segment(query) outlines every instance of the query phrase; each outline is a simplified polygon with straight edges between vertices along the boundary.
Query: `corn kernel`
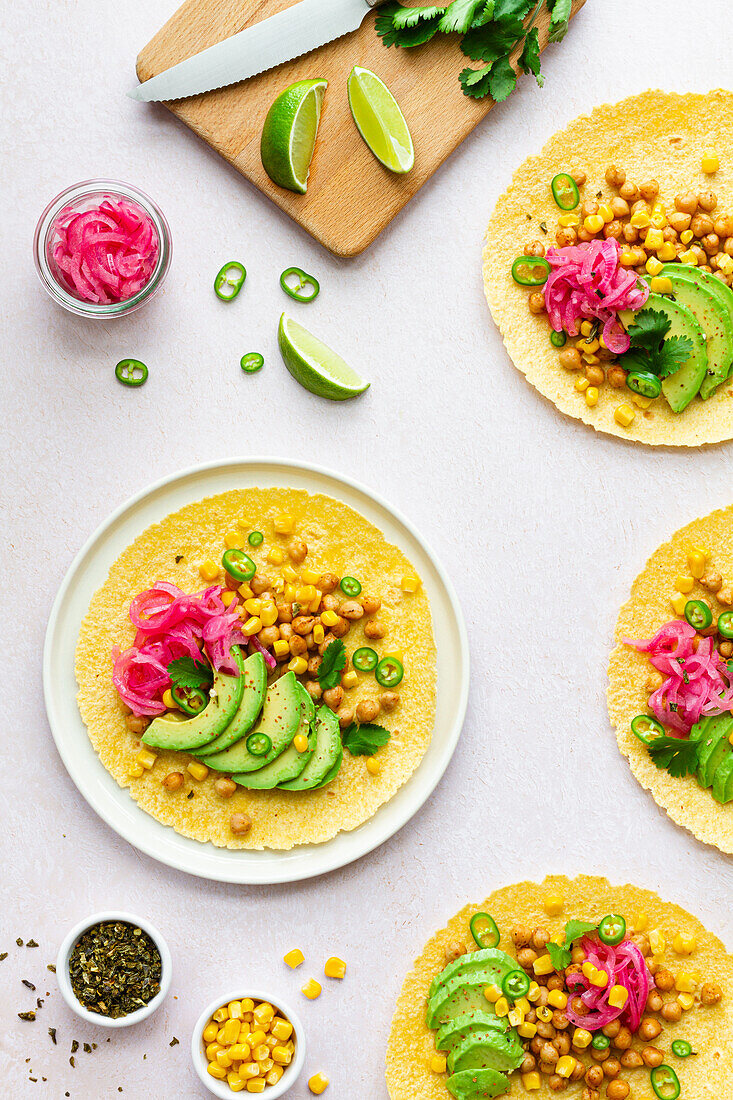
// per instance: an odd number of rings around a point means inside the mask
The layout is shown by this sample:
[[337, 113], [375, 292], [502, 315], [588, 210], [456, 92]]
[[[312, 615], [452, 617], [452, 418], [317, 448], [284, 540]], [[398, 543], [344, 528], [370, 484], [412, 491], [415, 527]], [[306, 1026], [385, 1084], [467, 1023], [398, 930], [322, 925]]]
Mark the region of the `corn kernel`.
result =
[[260, 1072], [260, 1068], [258, 1064], [254, 1062], [248, 1062], [240, 1065], [238, 1072], [240, 1076], [245, 1079], [253, 1079], [259, 1077]]
[[590, 336], [593, 330], [593, 327], [589, 321], [582, 321], [580, 327], [580, 331], [582, 336], [586, 337]]
[[576, 1065], [576, 1059], [570, 1055], [564, 1055], [556, 1062], [555, 1071], [561, 1078], [569, 1078], [572, 1074]]
[[595, 365], [600, 361], [598, 356], [594, 354], [590, 353], [590, 354], [587, 353], [583, 355], [584, 362], [588, 365]]
[[230, 1071], [227, 1075], [227, 1082], [232, 1092], [237, 1093], [243, 1091], [245, 1088], [245, 1083], [239, 1075], [240, 1074]]
[[276, 1065], [267, 1073], [266, 1081], [268, 1085], [274, 1085], [278, 1083], [283, 1076], [284, 1070]]
[[553, 965], [552, 960], [549, 954], [546, 954], [539, 957], [533, 964], [534, 973], [538, 975], [546, 975], [554, 973], [555, 969]]
[[307, 671], [308, 663], [304, 657], [296, 656], [288, 663], [288, 669], [298, 675], [302, 675]]
[[543, 905], [545, 913], [549, 916], [558, 916], [563, 912], [565, 904], [565, 900], [563, 896], [559, 895], [548, 895], [545, 899]]
[[657, 276], [663, 269], [663, 264], [657, 257], [650, 257], [647, 261], [645, 267], [647, 272], [652, 276]]
[[254, 1094], [257, 1093], [263, 1093], [266, 1088], [266, 1083], [264, 1079], [258, 1077], [247, 1082], [246, 1088], [247, 1092]]
[[679, 262], [686, 265], [697, 266], [698, 262], [698, 256], [690, 249], [681, 253], [679, 257]]
[[683, 231], [680, 235], [680, 240], [682, 244], [687, 245], [691, 243], [694, 238], [694, 234], [691, 228]]
[[714, 174], [719, 170], [720, 164], [718, 155], [713, 151], [705, 151], [701, 160], [701, 168], [704, 174]]
[[608, 986], [609, 978], [608, 973], [603, 970], [595, 970], [593, 974], [589, 979], [590, 984], [599, 988], [605, 988]]
[[622, 251], [620, 259], [620, 262], [623, 267], [634, 267], [636, 264], [636, 257], [634, 251], [626, 246]]
[[604, 223], [603, 217], [599, 214], [587, 216], [584, 220], [584, 227], [589, 234], [597, 234], [602, 230]]
[[604, 223], [607, 224], [614, 220], [614, 215], [609, 205], [603, 202], [599, 207], [598, 213], [601, 217]]
[[228, 1004], [228, 1008], [230, 1019], [241, 1020], [243, 1015], [243, 1011], [241, 1001], [233, 1001]]
[[683, 992], [678, 994], [677, 1001], [683, 1010], [687, 1011], [693, 1008], [695, 1001], [694, 996], [689, 993]]
[[139, 764], [135, 764], [129, 768], [128, 773], [128, 778], [140, 778], [144, 773], [145, 769]]
[[[217, 1042], [210, 1042], [206, 1047], [206, 1056], [209, 1061], [215, 1061], [217, 1052], [222, 1049], [221, 1045]], [[212, 1025], [216, 1028], [218, 1035], [218, 1029], [216, 1025]]]
[[324, 972], [326, 977], [337, 979], [343, 979], [346, 971], [346, 962], [337, 957], [332, 957], [327, 960], [324, 968]]
[[321, 574], [312, 568], [306, 567], [301, 570], [300, 576], [303, 582], [308, 585], [317, 586], [321, 578]]
[[232, 1019], [230, 1015], [230, 1019], [225, 1022], [223, 1030], [223, 1043], [227, 1045], [234, 1045], [239, 1039], [241, 1026], [239, 1019]]
[[620, 426], [629, 427], [634, 420], [636, 414], [629, 404], [623, 404], [616, 407], [614, 414], [614, 419]]
[[278, 566], [283, 564], [285, 557], [283, 550], [277, 547], [273, 547], [268, 553], [266, 559], [268, 563]]
[[678, 933], [673, 940], [673, 950], [678, 954], [685, 955], [689, 955], [693, 953], [697, 945], [697, 941], [695, 936], [686, 934]]
[[368, 757], [366, 763], [366, 768], [370, 775], [375, 776], [379, 775], [381, 770], [381, 766], [377, 760], [372, 757]]
[[548, 995], [548, 1004], [558, 1009], [562, 1010], [566, 1008], [568, 999], [566, 994], [560, 990], [551, 990]]
[[658, 929], [653, 929], [649, 934], [649, 942], [653, 955], [663, 955], [666, 949], [666, 940], [664, 934]]
[[218, 578], [220, 571], [218, 566], [210, 559], [203, 562], [199, 567], [199, 573], [202, 578], [207, 581], [213, 581]]
[[670, 603], [676, 615], [683, 615], [687, 602], [687, 596], [678, 593], [670, 598]]
[[302, 753], [306, 752], [309, 746], [309, 741], [307, 736], [303, 734], [297, 734], [293, 740], [293, 745], [297, 752]]
[[678, 590], [682, 593], [690, 593], [694, 586], [694, 578], [690, 576], [678, 575], [675, 579], [675, 583]]
[[258, 1047], [266, 1043], [267, 1036], [266, 1031], [260, 1027], [253, 1031], [252, 1031], [248, 1038], [248, 1043], [253, 1050]]
[[276, 1013], [274, 1007], [267, 1002], [263, 1002], [254, 1007], [253, 1014], [254, 1022], [259, 1028], [264, 1028], [271, 1023], [274, 1018]]
[[509, 1012], [509, 1004], [507, 998], [502, 996], [495, 1004], [495, 1012], [496, 1016], [502, 1018], [507, 1016]]
[[630, 224], [635, 228], [639, 229], [648, 228], [651, 224], [651, 220], [648, 214], [643, 211], [638, 211], [632, 215], [630, 219]]
[[162, 699], [163, 703], [168, 710], [179, 709], [170, 689], [166, 689], [163, 693]]
[[585, 1029], [580, 1028], [576, 1028], [573, 1035], [572, 1044], [577, 1049], [584, 1049], [588, 1047], [592, 1041], [593, 1035]]
[[237, 1061], [242, 1061], [246, 1060], [250, 1057], [251, 1051], [250, 1046], [245, 1043], [239, 1042], [230, 1047], [227, 1052], [232, 1062]]
[[417, 577], [407, 575], [402, 577], [401, 586], [402, 591], [406, 593], [414, 593], [419, 590], [421, 583]]
[[586, 404], [590, 407], [597, 405], [599, 398], [599, 391], [597, 387], [589, 386], [585, 392], [585, 396]]
[[576, 347], [581, 354], [593, 354], [600, 346], [598, 339], [589, 340], [586, 338], [576, 341]]
[[222, 1067], [215, 1062], [210, 1062], [207, 1067], [207, 1071], [209, 1075], [219, 1080], [225, 1080], [227, 1075], [226, 1069]]
[[634, 932], [639, 933], [646, 931], [649, 921], [648, 914], [644, 911], [640, 911], [637, 915], [633, 923], [633, 928]]
[[584, 392], [588, 388], [590, 384], [588, 379], [584, 377], [579, 377], [576, 381], [574, 387], [576, 391], [580, 392]]
[[[187, 769], [188, 773], [196, 780], [200, 782], [207, 778], [209, 771], [207, 766], [199, 762], [194, 761], [188, 764]], [[213, 1019], [217, 1019], [216, 1014], [215, 1014]]]
[[647, 251], [655, 251], [664, 244], [664, 239], [662, 229], [650, 228], [649, 229], [644, 240], [644, 246]]
[[544, 1023], [549, 1023], [552, 1019], [553, 1011], [547, 1006], [538, 1006], [536, 1009], [537, 1018]]
[[633, 403], [640, 409], [647, 409], [652, 403], [653, 399], [645, 397], [639, 394], [633, 393], [632, 398]]
[[231, 530], [224, 535], [224, 543], [228, 550], [235, 548], [239, 549], [243, 547], [244, 543], [243, 537], [239, 531]]
[[526, 997], [522, 997], [515, 1001], [515, 1006], [521, 1008], [525, 1015], [530, 1012], [531, 1008], [530, 1002]]
[[527, 1001], [534, 1003], [541, 997], [541, 987], [535, 981], [531, 981], [529, 989], [526, 995]]
[[230, 607], [232, 603], [236, 600], [236, 593], [230, 590], [225, 590], [221, 595], [221, 600], [225, 607]]
[[282, 1018], [277, 1018], [273, 1023], [271, 1030], [271, 1034], [280, 1042], [287, 1042], [290, 1038], [293, 1032], [293, 1027], [290, 1022]]
[[523, 1010], [516, 1004], [509, 1011], [507, 1019], [512, 1027], [517, 1027], [524, 1022], [525, 1014]]
[[692, 974], [681, 970], [677, 975], [675, 981], [675, 988], [678, 992], [693, 993], [697, 990], [697, 984]]
[[608, 1004], [615, 1008], [622, 1008], [625, 1006], [629, 996], [628, 991], [623, 985], [614, 985], [609, 992]]
[[274, 518], [274, 529], [276, 534], [284, 535], [293, 533], [295, 527], [295, 523], [293, 517], [287, 514], [283, 514]]
[[216, 1064], [225, 1069], [231, 1068], [232, 1062], [226, 1049], [220, 1049], [216, 1055]]
[[347, 689], [351, 689], [357, 686], [358, 682], [358, 674], [352, 669], [342, 675], [342, 686]]
[[239, 595], [245, 600], [253, 598], [254, 594], [251, 588], [248, 584], [244, 583], [239, 586], [237, 590]]
[[[660, 231], [667, 227], [668, 221], [664, 213], [659, 212], [655, 213], [653, 212], [651, 216], [651, 223], [654, 228]], [[670, 242], [663, 242], [666, 244]]]
[[292, 1053], [283, 1046], [276, 1046], [272, 1048], [272, 1060], [277, 1064], [285, 1066], [289, 1065], [292, 1060]]
[[535, 1071], [521, 1075], [521, 1077], [523, 1086], [526, 1091], [536, 1091], [540, 1089], [542, 1085], [540, 1074]]
[[579, 216], [573, 213], [569, 213], [560, 216], [558, 219], [558, 223], [560, 226], [565, 228], [578, 226], [579, 222]]
[[523, 1038], [528, 1038], [530, 1039], [535, 1037], [537, 1030], [536, 1024], [529, 1022], [524, 1022], [517, 1027], [518, 1034]]
[[213, 1013], [212, 1018], [215, 1021], [222, 1024], [229, 1018], [227, 1006], [221, 1006], [217, 1011]]
[[301, 991], [308, 999], [313, 1000], [318, 998], [322, 991], [321, 985], [313, 979], [310, 979], [302, 989]]
[[324, 640], [325, 636], [325, 632], [324, 627], [321, 623], [317, 623], [313, 629], [313, 634], [314, 642], [318, 645], [322, 644]]
[[278, 639], [274, 644], [273, 649], [276, 657], [281, 658], [289, 655], [290, 651], [289, 643], [283, 639]]
[[216, 1024], [211, 1021], [204, 1029], [202, 1035], [203, 1041], [208, 1044], [211, 1043], [215, 1040], [218, 1033], [218, 1028]]
[[304, 957], [303, 952], [299, 949], [293, 949], [286, 954], [283, 960], [288, 967], [294, 969], [301, 965], [304, 961]]
[[703, 552], [697, 549], [692, 549], [687, 556], [687, 560], [692, 576], [697, 579], [701, 578], [705, 572], [706, 558]]
[[308, 1086], [311, 1093], [318, 1095], [322, 1094], [328, 1086], [330, 1080], [321, 1072], [311, 1077], [308, 1082]]
[[321, 621], [324, 626], [329, 628], [333, 626], [338, 622], [339, 617], [333, 610], [326, 610], [321, 615]]
[[270, 600], [262, 602], [259, 617], [264, 627], [274, 626], [278, 619], [278, 611], [274, 602]]
[[302, 604], [308, 604], [318, 596], [320, 604], [320, 595], [313, 585], [305, 585], [298, 590], [296, 598]]
[[[676, 257], [676, 251], [674, 245], [670, 242], [665, 241], [661, 247], [657, 251], [657, 255], [658, 259], [666, 263], [673, 261]], [[664, 290], [659, 293], [671, 294], [671, 290]]]
[[250, 616], [244, 623], [241, 629], [243, 634], [247, 637], [251, 637], [257, 634], [262, 628], [262, 622], [257, 616]]
[[498, 1002], [502, 995], [500, 987], [496, 985], [486, 986], [484, 990], [484, 996], [487, 1001], [492, 1004], [496, 1004]]
[[138, 753], [135, 759], [139, 766], [146, 770], [151, 770], [157, 759], [157, 755], [146, 748], [142, 748]]
[[439, 1074], [445, 1072], [447, 1067], [447, 1060], [445, 1056], [438, 1054], [433, 1054], [430, 1059], [430, 1070], [434, 1073]]

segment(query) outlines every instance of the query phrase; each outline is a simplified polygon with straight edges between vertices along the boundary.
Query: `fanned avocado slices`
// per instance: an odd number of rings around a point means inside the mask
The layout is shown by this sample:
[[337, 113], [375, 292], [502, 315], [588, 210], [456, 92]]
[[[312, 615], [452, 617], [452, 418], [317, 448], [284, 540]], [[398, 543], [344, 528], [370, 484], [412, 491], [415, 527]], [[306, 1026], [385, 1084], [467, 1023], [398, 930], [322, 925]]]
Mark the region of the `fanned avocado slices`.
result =
[[336, 762], [341, 748], [341, 743], [339, 722], [335, 714], [327, 707], [321, 706], [316, 713], [315, 725], [317, 741], [314, 754], [305, 769], [297, 778], [282, 784], [281, 789], [293, 791], [309, 790], [319, 786]]
[[341, 768], [343, 761], [343, 748], [341, 744], [338, 749], [338, 754], [336, 759], [331, 768], [317, 785], [318, 788], [326, 786], [336, 778]]
[[697, 777], [700, 785], [707, 788], [713, 785], [715, 773], [727, 754], [731, 753], [731, 748], [728, 737], [733, 729], [733, 716], [729, 713], [717, 717], [717, 721], [713, 722], [701, 740], [698, 752]]
[[723, 282], [710, 273], [688, 265], [676, 263], [664, 265], [658, 276], [671, 279], [675, 301], [693, 312], [701, 326], [706, 339], [708, 362], [707, 373], [700, 386], [699, 395], [705, 401], [729, 377], [733, 366], [733, 291]]
[[[427, 1026], [434, 1030], [447, 1023], [456, 1016], [487, 1010], [488, 1006], [484, 993], [486, 986], [496, 984], [501, 985], [501, 978], [497, 981], [495, 969], [488, 969], [484, 971], [477, 971], [470, 975], [453, 978], [440, 987], [428, 1003], [427, 1012]], [[506, 972], [517, 967], [515, 963]]]
[[488, 1068], [479, 1070], [464, 1070], [449, 1077], [446, 1083], [447, 1089], [456, 1100], [483, 1100], [503, 1095], [509, 1091], [509, 1081], [503, 1073]]
[[449, 980], [459, 977], [470, 977], [476, 970], [488, 975], [486, 984], [496, 984], [501, 986], [503, 979], [510, 970], [516, 969], [516, 962], [502, 950], [497, 948], [485, 948], [477, 951], [460, 956], [447, 965], [442, 972], [433, 979], [428, 996], [429, 1002], [441, 986], [445, 986]]
[[230, 652], [238, 667], [238, 676], [233, 676], [215, 671], [209, 702], [199, 714], [187, 720], [178, 720], [167, 715], [154, 719], [146, 730], [142, 738], [143, 743], [154, 748], [178, 751], [193, 751], [210, 743], [228, 727], [239, 707], [244, 687], [243, 668], [245, 663], [238, 646], [233, 646]]
[[435, 1043], [436, 1049], [449, 1053], [473, 1035], [493, 1030], [503, 1034], [509, 1026], [506, 1017], [499, 1017], [489, 1012], [476, 1011], [470, 1014], [458, 1015], [440, 1028], [436, 1035]]
[[262, 709], [267, 689], [267, 671], [263, 656], [259, 652], [249, 657], [244, 661], [242, 676], [244, 680], [242, 695], [239, 705], [231, 721], [222, 733], [199, 751], [199, 755], [206, 756], [222, 751], [232, 746], [248, 733], [255, 723]]
[[485, 1032], [476, 1032], [459, 1044], [448, 1056], [448, 1068], [451, 1073], [458, 1073], [464, 1070], [476, 1070], [491, 1069], [500, 1072], [510, 1073], [521, 1065], [525, 1052], [513, 1032], [501, 1033], [495, 1029], [490, 1029]]
[[300, 722], [294, 738], [301, 734], [308, 738], [308, 748], [302, 753], [292, 744], [278, 757], [269, 764], [259, 770], [250, 773], [234, 774], [231, 778], [240, 785], [248, 789], [272, 789], [280, 783], [294, 779], [301, 774], [312, 757], [316, 746], [316, 737], [312, 727], [315, 710], [312, 698], [298, 681], [297, 686], [301, 702], [301, 713]]
[[[293, 672], [288, 672], [269, 687], [260, 719], [248, 735], [228, 749], [205, 758], [206, 765], [214, 770], [232, 773], [242, 773], [260, 770], [282, 754], [292, 742], [299, 725], [301, 713], [301, 699], [298, 689], [298, 683]], [[270, 739], [271, 747], [267, 753], [259, 756], [251, 753], [246, 746], [255, 734], [262, 734]]]

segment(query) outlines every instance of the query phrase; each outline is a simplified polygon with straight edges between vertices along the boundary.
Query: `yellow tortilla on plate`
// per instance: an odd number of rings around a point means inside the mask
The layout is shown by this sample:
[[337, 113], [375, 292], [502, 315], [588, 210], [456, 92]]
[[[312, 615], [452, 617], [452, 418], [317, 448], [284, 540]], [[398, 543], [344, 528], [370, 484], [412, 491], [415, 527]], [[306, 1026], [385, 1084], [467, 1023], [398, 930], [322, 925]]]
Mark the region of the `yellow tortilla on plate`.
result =
[[[653, 1044], [665, 1053], [665, 1061], [673, 1065], [682, 1085], [681, 1100], [721, 1100], [733, 1096], [733, 1063], [730, 1056], [733, 1042], [733, 959], [719, 939], [706, 930], [699, 920], [675, 904], [663, 901], [655, 893], [632, 885], [613, 887], [605, 878], [549, 876], [540, 884], [528, 881], [498, 889], [479, 905], [468, 905], [430, 939], [405, 981], [394, 1014], [386, 1057], [386, 1078], [390, 1100], [451, 1100], [443, 1075], [430, 1070], [430, 1057], [435, 1053], [434, 1034], [425, 1024], [426, 995], [432, 980], [445, 966], [445, 948], [454, 943], [472, 944], [468, 922], [477, 911], [491, 913], [501, 932], [500, 948], [515, 958], [516, 954], [510, 933], [518, 925], [543, 928], [552, 936], [563, 930], [567, 919], [599, 921], [608, 913], [621, 913], [630, 925], [642, 913], [647, 913], [650, 928], [664, 932], [668, 948], [659, 958], [666, 970], [698, 972], [700, 985], [709, 982], [721, 985], [723, 999], [715, 1006], [695, 1006], [676, 1024], [663, 1023], [663, 1031]], [[648, 1069], [624, 1069], [621, 1074], [631, 1086], [630, 1100], [653, 1100]], [[511, 1074], [511, 1096], [546, 1097], [556, 1096], [542, 1075], [542, 1088], [525, 1094], [519, 1073]], [[670, 946], [677, 932], [693, 934], [698, 944], [692, 956], [679, 957]], [[674, 1038], [687, 1039], [699, 1054], [684, 1060], [667, 1053]], [[549, 895], [564, 898], [563, 913], [548, 918], [543, 906]], [[571, 1083], [562, 1094], [570, 1100], [580, 1100], [584, 1087], [583, 1080]], [[633, 1050], [644, 1045], [635, 1039]]]
[[[143, 532], [112, 566], [108, 579], [93, 598], [81, 629], [76, 656], [79, 707], [94, 747], [106, 769], [149, 815], [185, 836], [221, 847], [288, 850], [296, 845], [323, 842], [368, 820], [413, 775], [431, 742], [435, 710], [436, 657], [429, 602], [423, 589], [408, 595], [401, 590], [401, 577], [418, 574], [402, 552], [360, 514], [335, 498], [284, 488], [253, 488], [227, 492], [184, 507]], [[359, 577], [365, 593], [382, 598], [379, 620], [389, 629], [383, 641], [366, 641], [382, 655], [402, 652], [406, 676], [399, 686], [400, 704], [393, 712], [376, 719], [393, 733], [389, 744], [377, 753], [381, 771], [376, 777], [366, 772], [365, 757], [353, 757], [345, 750], [342, 768], [335, 780], [324, 788], [303, 792], [239, 790], [228, 800], [217, 795], [212, 786], [218, 772], [197, 783], [185, 770], [192, 758], [186, 753], [160, 752], [153, 768], [138, 778], [129, 778], [141, 741], [127, 729], [112, 680], [111, 648], [118, 643], [123, 649], [133, 643], [134, 629], [127, 618], [131, 598], [162, 578], [191, 593], [205, 587], [197, 569], [204, 560], [221, 561], [226, 533], [241, 523], [246, 531], [256, 528], [266, 536], [262, 547], [246, 549], [263, 574], [273, 576], [276, 569], [265, 560], [273, 545], [286, 546], [287, 539], [274, 534], [274, 518], [284, 513], [294, 516], [296, 535], [308, 544], [307, 565], [318, 571]], [[381, 691], [372, 675], [363, 675], [357, 688], [347, 694], [350, 706]], [[232, 813], [247, 813], [254, 824], [247, 836], [233, 836], [228, 824]], [[364, 620], [353, 625], [345, 640], [348, 654], [364, 643]], [[160, 782], [170, 771], [184, 771], [184, 788], [168, 793]]]
[[[497, 203], [488, 228], [483, 255], [484, 292], [511, 359], [532, 385], [561, 411], [603, 432], [650, 445], [697, 446], [733, 438], [733, 380], [729, 379], [705, 402], [696, 397], [682, 414], [673, 413], [664, 399], [657, 399], [647, 411], [634, 407], [636, 415], [631, 427], [622, 427], [613, 419], [616, 407], [631, 402], [631, 391], [602, 385], [598, 404], [591, 408], [574, 386], [579, 373], [561, 367], [557, 350], [549, 343], [550, 327], [546, 315], [532, 316], [527, 305], [528, 291], [512, 280], [511, 265], [531, 241], [541, 238], [547, 247], [555, 245], [555, 230], [560, 212], [551, 194], [550, 182], [556, 174], [577, 169], [588, 174], [580, 198], [594, 198], [599, 191], [608, 199], [616, 194], [604, 180], [606, 168], [617, 164], [636, 185], [655, 178], [660, 184], [660, 199], [673, 209], [673, 199], [679, 192], [713, 190], [719, 201], [714, 215], [733, 212], [733, 92], [719, 90], [704, 94], [679, 94], [651, 91], [594, 109], [590, 115], [579, 117], [551, 138], [539, 155], [528, 158], [516, 172], [511, 185]], [[722, 167], [711, 176], [701, 171], [701, 158], [706, 149], [717, 150]], [[538, 226], [545, 221], [550, 231], [545, 238]]]
[[[655, 766], [646, 749], [631, 732], [630, 721], [638, 714], [647, 712], [648, 692], [645, 688], [647, 678], [653, 670], [646, 655], [620, 642], [621, 638], [650, 639], [664, 623], [676, 618], [669, 599], [677, 593], [676, 577], [688, 574], [687, 551], [693, 547], [703, 547], [710, 553], [710, 566], [722, 574], [724, 587], [733, 583], [733, 506], [694, 521], [678, 531], [652, 555], [643, 571], [634, 581], [630, 599], [621, 609], [615, 631], [617, 644], [611, 655], [609, 664], [608, 709], [621, 751], [628, 759], [635, 776], [673, 820], [689, 829], [699, 840], [717, 847], [725, 853], [733, 854], [733, 804], [720, 805], [708, 790], [701, 788], [692, 776], [677, 778]], [[688, 599], [707, 598], [715, 606], [711, 594], [697, 582]]]

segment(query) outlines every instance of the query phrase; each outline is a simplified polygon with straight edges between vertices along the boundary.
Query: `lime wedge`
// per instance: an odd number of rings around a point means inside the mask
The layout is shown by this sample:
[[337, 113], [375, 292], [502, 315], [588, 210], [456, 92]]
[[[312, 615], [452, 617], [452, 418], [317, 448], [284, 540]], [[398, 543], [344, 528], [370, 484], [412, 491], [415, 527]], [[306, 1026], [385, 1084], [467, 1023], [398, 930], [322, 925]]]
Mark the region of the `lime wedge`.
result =
[[281, 318], [278, 333], [278, 342], [285, 364], [292, 375], [302, 386], [318, 396], [334, 400], [344, 400], [357, 396], [365, 391], [371, 385], [362, 379], [344, 360], [303, 327], [283, 314]]
[[393, 95], [379, 77], [367, 69], [354, 67], [348, 79], [348, 98], [354, 120], [363, 139], [380, 162], [391, 171], [401, 174], [409, 172], [414, 164], [414, 148], [408, 125]]
[[293, 83], [277, 97], [267, 114], [261, 137], [261, 159], [268, 176], [279, 186], [300, 193], [306, 193], [310, 165], [313, 155], [327, 81], [322, 78]]

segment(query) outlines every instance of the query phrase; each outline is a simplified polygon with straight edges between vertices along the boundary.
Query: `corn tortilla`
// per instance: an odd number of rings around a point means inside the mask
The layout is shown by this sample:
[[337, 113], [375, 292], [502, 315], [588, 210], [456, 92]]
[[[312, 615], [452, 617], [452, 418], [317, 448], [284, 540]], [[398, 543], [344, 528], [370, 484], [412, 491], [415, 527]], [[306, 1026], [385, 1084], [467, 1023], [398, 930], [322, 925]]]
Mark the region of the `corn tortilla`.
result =
[[[673, 820], [690, 830], [699, 840], [717, 847], [726, 854], [733, 854], [733, 804], [721, 805], [690, 776], [675, 778], [665, 770], [657, 769], [645, 748], [631, 732], [630, 723], [634, 716], [647, 711], [646, 679], [652, 670], [647, 656], [620, 642], [622, 638], [651, 638], [663, 624], [676, 617], [670, 605], [670, 597], [677, 591], [676, 576], [688, 573], [686, 557], [689, 547], [702, 546], [709, 551], [711, 565], [723, 575], [725, 585], [733, 581], [733, 506], [694, 521], [678, 531], [652, 555], [643, 571], [633, 583], [630, 600], [622, 607], [616, 626], [616, 645], [609, 662], [608, 709], [621, 751], [628, 759], [635, 776]], [[688, 599], [710, 597], [710, 593], [697, 582]]]
[[[431, 740], [435, 710], [436, 657], [428, 598], [422, 588], [414, 595], [404, 595], [399, 584], [405, 574], [417, 575], [407, 557], [358, 512], [330, 497], [284, 488], [254, 488], [227, 492], [184, 507], [143, 532], [114, 564], [105, 583], [93, 598], [81, 629], [76, 655], [79, 706], [92, 743], [106, 769], [149, 815], [185, 836], [220, 847], [287, 850], [299, 844], [320, 843], [362, 824], [407, 781], [422, 759]], [[402, 651], [406, 674], [399, 688], [401, 702], [393, 713], [378, 720], [393, 732], [391, 742], [379, 752], [380, 772], [375, 778], [366, 772], [365, 759], [345, 753], [339, 776], [324, 789], [301, 792], [238, 790], [232, 798], [222, 800], [213, 789], [214, 774], [198, 783], [184, 770], [191, 759], [186, 753], [160, 752], [153, 768], [138, 779], [128, 776], [141, 743], [126, 727], [112, 679], [111, 646], [129, 646], [135, 635], [127, 614], [132, 597], [162, 578], [189, 592], [204, 587], [197, 568], [206, 559], [221, 561], [224, 534], [241, 523], [266, 535], [260, 548], [246, 547], [264, 575], [274, 575], [265, 558], [272, 545], [285, 545], [287, 540], [274, 534], [274, 518], [283, 513], [293, 515], [297, 534], [308, 544], [307, 564], [318, 571], [358, 576], [366, 593], [382, 598], [379, 618], [389, 630], [383, 642], [366, 642], [383, 654]], [[228, 825], [234, 812], [246, 813], [254, 820], [250, 834], [235, 838]], [[347, 698], [355, 704], [379, 690], [372, 676], [365, 676]], [[183, 771], [186, 777], [183, 789], [168, 794], [160, 782], [171, 771]], [[347, 638], [347, 653], [364, 644], [363, 623], [354, 624]]]
[[[501, 932], [501, 948], [514, 957], [516, 953], [509, 932], [519, 923], [546, 929], [551, 936], [563, 930], [567, 919], [598, 920], [611, 911], [623, 914], [630, 923], [641, 911], [648, 914], [650, 928], [664, 931], [668, 946], [660, 960], [675, 973], [681, 969], [698, 971], [701, 983], [716, 982], [724, 990], [720, 1004], [685, 1012], [679, 1024], [663, 1024], [664, 1031], [653, 1044], [667, 1053], [673, 1038], [686, 1038], [699, 1054], [684, 1061], [671, 1055], [665, 1061], [672, 1063], [681, 1081], [683, 1100], [720, 1100], [733, 1095], [733, 1067], [729, 1056], [733, 1039], [733, 959], [719, 939], [705, 930], [700, 921], [675, 904], [665, 902], [653, 892], [631, 885], [613, 887], [606, 878], [549, 876], [540, 884], [528, 881], [498, 889], [479, 905], [468, 905], [431, 938], [403, 984], [394, 1016], [386, 1056], [386, 1078], [390, 1100], [451, 1100], [443, 1075], [430, 1071], [435, 1035], [425, 1024], [426, 995], [432, 979], [445, 967], [444, 949], [454, 941], [470, 945], [469, 921], [476, 912], [488, 912], [494, 917]], [[652, 1097], [648, 1069], [623, 1070], [623, 1077], [631, 1084], [630, 1098]], [[668, 945], [679, 930], [697, 937], [697, 949], [692, 957], [680, 959]], [[548, 918], [542, 904], [549, 895], [561, 895], [566, 903], [562, 915]], [[579, 1100], [585, 1086], [582, 1080], [571, 1084], [562, 1094], [570, 1100]], [[541, 1088], [526, 1095], [533, 1097], [555, 1096], [543, 1074]], [[524, 1093], [518, 1074], [511, 1074], [512, 1095]]]
[[[551, 196], [550, 181], [557, 173], [578, 169], [588, 174], [580, 196], [594, 198], [599, 191], [608, 199], [617, 193], [605, 183], [605, 168], [616, 163], [637, 185], [654, 178], [660, 184], [660, 199], [670, 205], [678, 192], [713, 190], [718, 198], [717, 212], [733, 214], [733, 163], [729, 157], [733, 142], [733, 92], [719, 90], [704, 94], [679, 94], [651, 91], [593, 109], [592, 114], [579, 117], [550, 139], [539, 155], [528, 158], [516, 172], [511, 185], [497, 203], [488, 228], [483, 255], [484, 288], [488, 302], [510, 358], [530, 383], [562, 411], [601, 432], [650, 445], [697, 446], [733, 438], [733, 384], [729, 378], [706, 402], [696, 398], [682, 414], [674, 414], [662, 398], [645, 411], [638, 408], [632, 425], [626, 429], [613, 420], [616, 406], [632, 401], [630, 391], [601, 386], [598, 404], [592, 409], [574, 386], [578, 373], [566, 370], [559, 364], [558, 351], [549, 343], [550, 328], [546, 315], [534, 316], [528, 311], [527, 292], [511, 278], [511, 264], [531, 240], [542, 239], [547, 246], [553, 245], [559, 210]], [[701, 155], [707, 149], [718, 150], [721, 169], [712, 176], [701, 172]], [[544, 221], [549, 229], [546, 239], [538, 226]]]

